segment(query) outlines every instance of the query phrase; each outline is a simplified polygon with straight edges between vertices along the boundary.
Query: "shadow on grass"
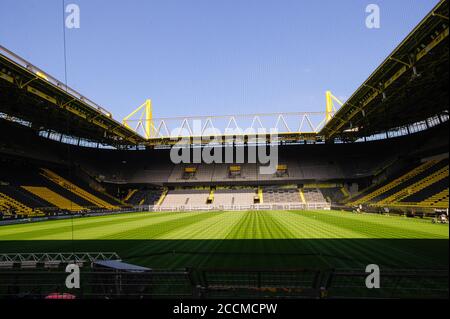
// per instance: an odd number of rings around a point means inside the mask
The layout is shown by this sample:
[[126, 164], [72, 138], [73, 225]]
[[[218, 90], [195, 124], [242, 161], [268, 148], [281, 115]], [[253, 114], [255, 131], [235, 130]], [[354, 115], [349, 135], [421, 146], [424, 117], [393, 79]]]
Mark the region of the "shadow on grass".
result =
[[381, 267], [393, 269], [448, 269], [448, 240], [436, 239], [291, 239], [277, 240], [266, 240], [86, 240], [64, 241], [57, 240], [29, 241], [0, 241], [0, 253], [44, 253], [67, 252], [116, 252], [124, 261], [135, 264], [155, 268], [179, 268], [183, 267], [202, 268], [243, 268], [266, 269], [311, 268], [319, 269], [340, 268], [354, 268], [361, 269], [369, 264], [377, 264]]

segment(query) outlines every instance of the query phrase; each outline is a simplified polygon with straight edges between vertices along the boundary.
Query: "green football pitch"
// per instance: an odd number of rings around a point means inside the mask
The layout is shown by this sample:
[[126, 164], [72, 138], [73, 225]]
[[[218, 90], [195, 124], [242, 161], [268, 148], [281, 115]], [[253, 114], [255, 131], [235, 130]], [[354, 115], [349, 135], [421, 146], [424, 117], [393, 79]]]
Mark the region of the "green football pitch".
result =
[[206, 268], [250, 268], [254, 269], [279, 268], [354, 268], [373, 263], [390, 268], [413, 268], [448, 269], [448, 246], [449, 232], [448, 225], [434, 224], [428, 219], [331, 211], [248, 211], [244, 212], [197, 212], [177, 213], [173, 212], [135, 213], [48, 221], [0, 227], [0, 253], [33, 252], [117, 252], [124, 261], [155, 268], [178, 268], [183, 267]]

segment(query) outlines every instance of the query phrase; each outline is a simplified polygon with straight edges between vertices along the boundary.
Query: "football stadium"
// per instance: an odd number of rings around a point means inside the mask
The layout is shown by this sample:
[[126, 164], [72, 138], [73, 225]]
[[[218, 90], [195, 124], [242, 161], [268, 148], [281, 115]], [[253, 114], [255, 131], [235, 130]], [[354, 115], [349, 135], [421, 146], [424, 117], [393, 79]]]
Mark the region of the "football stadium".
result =
[[[270, 113], [255, 113], [258, 109], [233, 115], [211, 108], [211, 113], [204, 116], [191, 115], [186, 107], [186, 117], [155, 117], [159, 105], [144, 97], [142, 106], [127, 109], [128, 116], [117, 120], [106, 107], [101, 106], [10, 49], [0, 45], [0, 298], [57, 299], [187, 298], [192, 299], [237, 298], [448, 298], [449, 118], [449, 43], [448, 0], [438, 2], [376, 68], [370, 70], [370, 75], [344, 102], [333, 90], [323, 92], [323, 109], [315, 111], [282, 112], [282, 105]], [[82, 285], [76, 288], [67, 284], [70, 265], [78, 268]]]

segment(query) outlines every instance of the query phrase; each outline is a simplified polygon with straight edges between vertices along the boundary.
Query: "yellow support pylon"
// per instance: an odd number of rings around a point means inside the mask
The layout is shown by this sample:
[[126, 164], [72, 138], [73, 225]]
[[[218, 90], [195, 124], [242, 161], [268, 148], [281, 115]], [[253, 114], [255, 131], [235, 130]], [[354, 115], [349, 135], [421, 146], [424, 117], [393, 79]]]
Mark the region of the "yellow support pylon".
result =
[[[141, 126], [144, 132], [144, 136], [147, 140], [154, 136], [154, 127], [152, 109], [152, 101], [148, 98], [144, 103], [123, 119], [123, 125], [132, 130], [137, 132]], [[142, 112], [135, 128], [130, 127], [129, 121], [135, 121], [131, 119], [134, 115], [138, 113], [138, 112]]]
[[326, 123], [327, 123], [331, 120], [333, 116], [336, 111], [336, 109], [334, 105], [334, 102], [336, 102], [341, 106], [344, 104], [336, 97], [330, 92], [332, 91], [326, 91]]

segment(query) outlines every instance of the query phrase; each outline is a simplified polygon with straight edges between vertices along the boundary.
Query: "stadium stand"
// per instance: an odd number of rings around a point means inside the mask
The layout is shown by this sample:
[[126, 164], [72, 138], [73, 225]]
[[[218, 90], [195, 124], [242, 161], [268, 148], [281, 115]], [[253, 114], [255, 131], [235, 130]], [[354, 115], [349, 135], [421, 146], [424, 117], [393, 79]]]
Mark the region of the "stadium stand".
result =
[[[448, 178], [449, 170], [448, 165], [444, 167], [433, 172], [429, 172], [422, 178], [415, 182], [409, 181], [408, 185], [404, 185], [403, 189], [388, 197], [378, 202], [381, 205], [396, 203], [411, 195], [419, 192], [428, 187], [440, 181]], [[435, 165], [432, 169], [436, 170], [438, 165]]]
[[214, 171], [214, 165], [208, 166], [210, 165], [192, 164], [184, 164], [182, 165], [176, 165], [173, 169], [168, 179], [168, 183], [181, 183], [185, 182], [188, 183], [193, 181], [200, 182], [212, 182], [212, 175]]
[[[61, 211], [115, 210], [146, 205], [163, 207], [200, 205], [205, 206], [290, 204], [301, 205], [320, 203], [348, 209], [359, 205], [379, 207], [410, 207], [420, 209], [448, 208], [448, 119], [448, 40], [448, 24], [441, 18], [448, 15], [448, 1], [441, 1], [337, 111], [320, 130], [307, 135], [295, 131], [279, 135], [277, 166], [274, 174], [261, 174], [262, 164], [247, 160], [217, 163], [173, 163], [170, 156], [172, 144], [160, 137], [147, 139], [114, 119], [109, 112], [50, 76], [36, 77], [37, 72], [44, 72], [5, 48], [0, 47], [0, 85], [5, 94], [0, 95], [0, 167], [1, 206], [4, 211], [18, 211], [22, 216], [36, 212], [53, 213]], [[237, 144], [226, 144], [219, 146], [247, 151], [254, 146], [242, 135], [242, 140], [236, 139]], [[399, 63], [398, 57], [414, 56], [414, 64]], [[198, 146], [191, 142], [189, 152]], [[336, 187], [321, 187], [325, 183]], [[385, 86], [374, 91], [382, 82]], [[409, 100], [403, 98], [408, 91]], [[75, 123], [67, 128], [67, 122]]]
[[[279, 153], [281, 165], [286, 165], [287, 174], [259, 175], [259, 164], [239, 164], [241, 168], [240, 176], [229, 177], [229, 164], [216, 164], [174, 165], [170, 162], [169, 153], [166, 149], [137, 151], [100, 149], [72, 146], [71, 159], [67, 159], [66, 145], [31, 134], [28, 128], [7, 123], [16, 134], [7, 143], [15, 145], [13, 150], [3, 151], [2, 158], [10, 164], [2, 164], [0, 181], [7, 182], [10, 188], [24, 194], [25, 198], [19, 199], [18, 194], [9, 196], [30, 207], [51, 211], [56, 208], [77, 211], [81, 207], [85, 209], [115, 209], [124, 207], [124, 203], [110, 196], [120, 189], [125, 198], [130, 189], [137, 190], [125, 201], [130, 205], [156, 205], [164, 187], [193, 187], [252, 186], [261, 204], [281, 203], [286, 201], [290, 203], [325, 202], [335, 205], [353, 206], [358, 204], [373, 205], [396, 194], [405, 187], [415, 185], [414, 192], [408, 194], [409, 199], [401, 198], [388, 204], [394, 206], [411, 206], [412, 195], [428, 194], [433, 197], [444, 191], [440, 204], [425, 204], [426, 198], [420, 197], [422, 205], [441, 207], [447, 206], [445, 199], [445, 189], [433, 185], [444, 180], [426, 180], [434, 173], [439, 174], [434, 178], [443, 178], [449, 159], [432, 157], [443, 152], [446, 147], [446, 140], [434, 138], [445, 131], [448, 125], [388, 141], [383, 140], [365, 143], [334, 145], [313, 145], [281, 146]], [[302, 185], [316, 185], [320, 194], [308, 191], [303, 202], [300, 190], [298, 200], [294, 191], [280, 190], [291, 184]], [[217, 198], [207, 203], [207, 195], [200, 201], [201, 205], [216, 205], [222, 201], [221, 196], [229, 197], [222, 202], [229, 204], [231, 195], [221, 195], [219, 190]], [[40, 145], [39, 157], [27, 152], [23, 135], [35, 145]], [[30, 162], [37, 162], [30, 167], [11, 167], [12, 162]], [[188, 167], [195, 167], [195, 174], [187, 179], [182, 176]], [[93, 181], [109, 191], [108, 196], [101, 192], [88, 181]], [[256, 198], [248, 198], [245, 203], [257, 204]], [[411, 145], [424, 145], [411, 153]], [[338, 187], [320, 187], [325, 183], [339, 185]], [[327, 153], [333, 153], [333, 160], [325, 160]], [[256, 190], [258, 186], [262, 187], [261, 197]], [[276, 195], [266, 194], [271, 187]], [[57, 194], [68, 201], [63, 201], [52, 193]], [[287, 196], [278, 193], [293, 193]], [[87, 190], [88, 194], [80, 190]]]
[[5, 183], [5, 185], [0, 186], [0, 188], [3, 193], [32, 208], [36, 208], [51, 207], [52, 205], [51, 203], [45, 200], [38, 196], [33, 196], [33, 194], [26, 191], [23, 187], [19, 187]]
[[302, 191], [303, 191], [304, 196], [306, 203], [311, 203], [309, 204], [318, 203], [325, 203], [327, 202], [322, 193], [323, 192], [320, 192], [318, 188], [306, 188], [304, 187]]
[[344, 200], [349, 196], [349, 192], [347, 190], [344, 186], [339, 186], [341, 187], [319, 187], [319, 190], [328, 203], [338, 203]]
[[41, 215], [39, 210], [33, 209], [14, 199], [1, 192], [0, 193], [0, 206], [1, 212], [3, 216], [14, 216], [12, 217], [28, 216]]
[[141, 205], [156, 205], [161, 197], [163, 193], [163, 189], [150, 189], [145, 188], [141, 189], [132, 189], [124, 200], [128, 203], [134, 206]]
[[[47, 168], [40, 168], [38, 163], [3, 160], [0, 170], [0, 180], [2, 184], [0, 187], [5, 199], [9, 197], [9, 206], [13, 207], [22, 215], [29, 215], [36, 211], [37, 213], [73, 212], [79, 212], [87, 210], [112, 209], [119, 208], [106, 201], [119, 203], [109, 195], [102, 195], [102, 199], [100, 198], [101, 194], [76, 178], [76, 184], [83, 185], [83, 189]], [[19, 202], [23, 207], [19, 206]]]
[[210, 193], [210, 190], [198, 190], [193, 189], [189, 190], [170, 190], [165, 197], [163, 201], [160, 205], [163, 208], [172, 208], [182, 206], [203, 206], [207, 204], [207, 200]]
[[50, 170], [43, 168], [41, 175], [53, 182], [61, 186], [80, 197], [92, 203], [92, 204], [101, 208], [110, 209], [114, 209], [118, 207], [115, 206], [98, 197], [93, 194], [93, 190], [87, 191], [78, 186]]
[[[445, 187], [445, 182], [439, 183], [444, 180], [447, 181], [447, 189], [448, 187], [448, 174], [449, 170], [448, 161], [448, 157], [441, 159], [435, 159], [427, 160], [404, 172], [397, 177], [392, 177], [377, 185], [372, 186], [366, 191], [362, 192], [362, 195], [357, 196], [352, 200], [350, 200], [349, 205], [373, 204], [379, 206], [401, 206], [401, 202], [408, 197], [411, 198], [414, 194], [423, 192], [426, 188], [428, 197], [438, 194], [429, 192], [436, 189], [437, 193], [446, 191], [441, 187]], [[421, 202], [427, 198], [423, 198]]]
[[215, 207], [220, 206], [244, 206], [253, 205], [255, 198], [257, 195], [255, 189], [217, 189], [214, 193], [214, 199], [213, 203]]
[[421, 207], [425, 207], [438, 208], [443, 209], [448, 208], [449, 196], [449, 187], [447, 179], [441, 179], [441, 180], [426, 187], [422, 189], [414, 194], [408, 196], [398, 201], [396, 204], [402, 206]]
[[31, 193], [43, 199], [49, 203], [59, 208], [64, 210], [75, 211], [82, 211], [83, 207], [67, 199], [53, 191], [45, 187], [33, 186], [21, 186], [26, 190]]
[[268, 186], [263, 188], [263, 202], [266, 203], [301, 203], [301, 197], [299, 191], [297, 187], [288, 187], [284, 188], [275, 186]]

